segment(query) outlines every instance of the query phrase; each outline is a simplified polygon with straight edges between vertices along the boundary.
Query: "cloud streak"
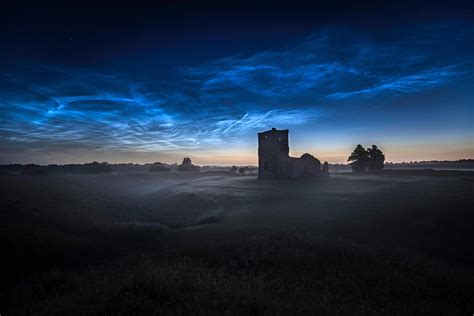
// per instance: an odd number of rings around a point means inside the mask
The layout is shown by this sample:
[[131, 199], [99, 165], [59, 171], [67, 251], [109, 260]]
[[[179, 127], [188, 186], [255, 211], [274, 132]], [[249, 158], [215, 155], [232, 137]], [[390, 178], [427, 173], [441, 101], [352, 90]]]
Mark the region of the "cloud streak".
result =
[[411, 94], [431, 89], [442, 86], [459, 77], [467, 73], [466, 71], [461, 71], [459, 66], [447, 66], [449, 67], [436, 68], [413, 74], [404, 75], [394, 78], [389, 77], [380, 79], [380, 82], [373, 84], [366, 88], [348, 92], [339, 92], [328, 95], [327, 98], [332, 99], [347, 99], [361, 97], [369, 98], [374, 96], [395, 94], [402, 95]]
[[[37, 143], [43, 146], [82, 146], [93, 149], [109, 149], [143, 151], [190, 150], [208, 144], [220, 144], [234, 140], [251, 131], [273, 125], [298, 125], [319, 117], [321, 113], [315, 109], [263, 110], [249, 106], [249, 111], [239, 106], [233, 114], [225, 108], [204, 103], [178, 91], [163, 91], [151, 92], [139, 84], [117, 81], [115, 76], [110, 76], [111, 80], [106, 76], [88, 72], [86, 79], [73, 73], [70, 77], [46, 86], [32, 85], [26, 94], [11, 90], [4, 94], [6, 100], [2, 104], [2, 123], [0, 127], [3, 142], [20, 143]], [[48, 74], [53, 78], [58, 75], [51, 68]], [[94, 85], [85, 84], [91, 78]], [[190, 111], [194, 105], [199, 111]], [[71, 94], [76, 89], [76, 94]]]
[[314, 34], [298, 45], [250, 54], [239, 54], [191, 67], [180, 67], [170, 80], [142, 78], [118, 71], [71, 69], [59, 67], [11, 67], [0, 74], [1, 147], [7, 150], [46, 151], [50, 148], [84, 148], [88, 150], [123, 150], [143, 152], [177, 152], [199, 150], [236, 143], [260, 130], [273, 127], [286, 128], [312, 126], [317, 120], [329, 120], [349, 102], [358, 102], [362, 110], [370, 106], [372, 101], [379, 97], [390, 99], [436, 89], [472, 75], [472, 59], [453, 60], [446, 51], [439, 55], [439, 50], [446, 50], [447, 36], [434, 39], [419, 33], [425, 41], [404, 40], [379, 42], [368, 39], [347, 29], [328, 29]]

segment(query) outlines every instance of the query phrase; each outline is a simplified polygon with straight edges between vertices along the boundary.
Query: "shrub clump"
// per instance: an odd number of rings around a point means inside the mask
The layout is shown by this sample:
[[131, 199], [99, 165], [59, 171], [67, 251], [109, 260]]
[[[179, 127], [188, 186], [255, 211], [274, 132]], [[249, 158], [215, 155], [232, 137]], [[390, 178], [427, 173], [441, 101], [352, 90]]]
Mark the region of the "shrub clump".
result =
[[169, 168], [164, 164], [160, 162], [155, 162], [157, 163], [152, 164], [149, 169], [149, 172], [169, 172], [172, 170]]
[[191, 159], [187, 157], [186, 156], [183, 160], [182, 164], [179, 165], [177, 169], [178, 171], [183, 172], [198, 172], [200, 169], [200, 167], [193, 164], [192, 163]]

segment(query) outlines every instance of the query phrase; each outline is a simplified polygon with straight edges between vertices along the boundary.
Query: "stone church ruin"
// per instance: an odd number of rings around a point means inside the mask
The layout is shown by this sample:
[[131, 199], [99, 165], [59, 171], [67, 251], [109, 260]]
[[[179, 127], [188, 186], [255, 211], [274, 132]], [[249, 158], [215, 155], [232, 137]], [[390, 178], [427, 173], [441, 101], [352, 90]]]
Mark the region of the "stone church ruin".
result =
[[258, 133], [258, 152], [259, 160], [258, 179], [265, 179], [286, 178], [315, 177], [328, 176], [328, 172], [327, 163], [325, 163], [325, 168], [321, 169], [321, 164], [319, 160], [310, 154], [306, 153], [299, 158], [289, 157], [288, 129], [284, 130], [279, 130], [272, 128], [271, 130]]

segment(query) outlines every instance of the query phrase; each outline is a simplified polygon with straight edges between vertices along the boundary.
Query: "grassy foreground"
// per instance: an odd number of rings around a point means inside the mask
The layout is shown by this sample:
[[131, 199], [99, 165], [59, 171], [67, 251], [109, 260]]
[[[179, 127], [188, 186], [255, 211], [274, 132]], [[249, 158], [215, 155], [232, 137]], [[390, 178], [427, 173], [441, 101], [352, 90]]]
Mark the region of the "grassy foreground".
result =
[[319, 183], [283, 182], [259, 182], [252, 178], [223, 175], [154, 175], [142, 174], [35, 178], [20, 176], [2, 176], [2, 245], [10, 266], [2, 272], [1, 314], [51, 314], [150, 314], [168, 315], [250, 314], [265, 315], [286, 314], [399, 315], [414, 314], [439, 315], [472, 314], [474, 291], [473, 254], [471, 236], [473, 198], [468, 194], [473, 188], [472, 177], [450, 177], [436, 178], [407, 176], [361, 177], [341, 176]]

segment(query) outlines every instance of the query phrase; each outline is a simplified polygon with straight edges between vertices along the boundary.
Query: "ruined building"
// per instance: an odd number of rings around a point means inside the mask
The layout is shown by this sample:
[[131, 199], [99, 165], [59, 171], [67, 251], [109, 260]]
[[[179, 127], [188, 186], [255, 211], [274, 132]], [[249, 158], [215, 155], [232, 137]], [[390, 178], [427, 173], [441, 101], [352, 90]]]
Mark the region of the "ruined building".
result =
[[325, 168], [324, 174], [321, 169], [321, 164], [319, 160], [311, 155], [306, 153], [299, 158], [289, 157], [288, 129], [284, 130], [279, 130], [272, 128], [271, 130], [259, 133], [258, 134], [259, 175], [259, 179], [284, 178], [309, 177], [328, 176], [327, 168]]

